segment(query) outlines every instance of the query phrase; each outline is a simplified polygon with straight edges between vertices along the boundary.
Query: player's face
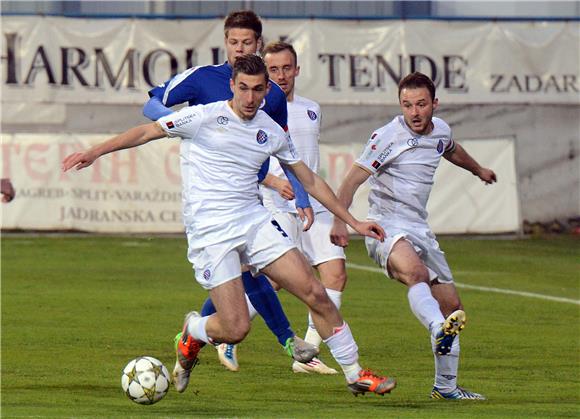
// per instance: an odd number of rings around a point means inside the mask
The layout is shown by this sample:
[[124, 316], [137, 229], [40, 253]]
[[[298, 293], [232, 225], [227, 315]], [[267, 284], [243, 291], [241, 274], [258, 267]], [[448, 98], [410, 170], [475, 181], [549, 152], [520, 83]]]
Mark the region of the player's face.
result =
[[253, 75], [238, 73], [235, 80], [230, 80], [230, 86], [233, 93], [232, 106], [235, 113], [241, 118], [245, 120], [251, 120], [256, 114], [269, 89], [269, 82], [263, 74]]
[[421, 135], [425, 135], [430, 133], [432, 129], [432, 125], [431, 121], [435, 110], [438, 104], [438, 99], [432, 100], [428, 88], [421, 87], [421, 88], [403, 88], [400, 95], [400, 104], [403, 114], [406, 123], [411, 130], [417, 134]]
[[300, 67], [296, 65], [293, 54], [287, 50], [274, 53], [269, 53], [264, 56], [264, 60], [267, 66], [270, 78], [278, 84], [283, 90], [287, 97], [293, 94], [295, 83], [295, 79], [299, 74]]
[[230, 28], [225, 38], [225, 43], [228, 62], [233, 66], [237, 57], [244, 55], [257, 53], [258, 45], [258, 41], [253, 30], [240, 28]]

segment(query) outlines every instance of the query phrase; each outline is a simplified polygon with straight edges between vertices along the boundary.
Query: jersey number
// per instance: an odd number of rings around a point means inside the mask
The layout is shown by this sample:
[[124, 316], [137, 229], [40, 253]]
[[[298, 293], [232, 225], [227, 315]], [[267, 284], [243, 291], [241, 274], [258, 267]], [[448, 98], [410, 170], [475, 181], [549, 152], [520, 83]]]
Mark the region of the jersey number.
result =
[[282, 236], [287, 238], [288, 236], [287, 234], [282, 228], [276, 220], [271, 220], [271, 222], [282, 235]]

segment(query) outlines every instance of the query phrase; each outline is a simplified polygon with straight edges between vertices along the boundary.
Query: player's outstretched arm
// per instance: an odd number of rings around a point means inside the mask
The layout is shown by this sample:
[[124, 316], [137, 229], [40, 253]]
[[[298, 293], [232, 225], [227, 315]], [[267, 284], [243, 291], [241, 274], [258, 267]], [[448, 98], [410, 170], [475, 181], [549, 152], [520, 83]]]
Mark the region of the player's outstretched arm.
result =
[[123, 133], [92, 147], [86, 151], [73, 153], [64, 158], [62, 164], [62, 170], [65, 172], [74, 167], [78, 170], [89, 166], [97, 159], [101, 156], [116, 151], [139, 146], [153, 140], [167, 136], [165, 132], [156, 122], [135, 127], [130, 129]]
[[384, 231], [379, 225], [373, 222], [362, 222], [354, 218], [347, 209], [343, 206], [334, 193], [325, 181], [312, 171], [300, 160], [298, 163], [286, 166], [294, 173], [303, 185], [307, 192], [313, 196], [318, 200], [330, 211], [350, 226], [360, 234], [382, 241], [384, 238]]
[[[354, 195], [358, 189], [368, 178], [370, 174], [367, 170], [357, 165], [353, 165], [340, 186], [337, 195], [339, 201], [345, 208], [349, 208], [352, 203]], [[349, 234], [345, 223], [335, 216], [332, 230], [331, 228], [330, 236], [331, 242], [337, 246], [346, 247], [349, 241]]]
[[455, 147], [452, 151], [444, 153], [445, 158], [452, 163], [474, 174], [487, 184], [491, 184], [497, 181], [496, 174], [490, 169], [481, 167], [477, 161], [467, 153], [467, 152], [460, 144], [456, 143]]

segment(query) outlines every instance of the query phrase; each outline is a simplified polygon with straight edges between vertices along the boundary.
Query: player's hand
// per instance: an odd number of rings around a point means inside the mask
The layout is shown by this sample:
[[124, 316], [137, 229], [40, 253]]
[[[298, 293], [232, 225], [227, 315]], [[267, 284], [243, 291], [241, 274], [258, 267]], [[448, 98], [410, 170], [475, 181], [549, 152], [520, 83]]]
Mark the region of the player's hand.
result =
[[277, 178], [279, 179], [276, 181], [275, 188], [281, 197], [287, 200], [292, 200], [296, 197], [295, 196], [293, 189], [289, 181], [282, 179]]
[[343, 248], [348, 246], [349, 240], [349, 235], [348, 230], [345, 223], [341, 220], [335, 217], [334, 223], [330, 233], [330, 239], [332, 243]]
[[303, 224], [303, 231], [308, 231], [311, 227], [314, 221], [314, 213], [312, 207], [308, 207], [304, 208], [297, 207], [297, 209], [298, 215]]
[[62, 164], [62, 168], [63, 172], [67, 171], [74, 167], [78, 170], [90, 166], [97, 158], [93, 156], [86, 152], [77, 152], [72, 154], [71, 154], [63, 159]]
[[377, 224], [377, 223], [369, 221], [363, 222], [357, 222], [353, 227], [357, 233], [365, 236], [370, 237], [383, 242], [385, 237], [385, 233], [382, 227]]
[[497, 179], [496, 175], [491, 169], [483, 168], [482, 168], [477, 175], [479, 178], [487, 184], [491, 184], [497, 181]]

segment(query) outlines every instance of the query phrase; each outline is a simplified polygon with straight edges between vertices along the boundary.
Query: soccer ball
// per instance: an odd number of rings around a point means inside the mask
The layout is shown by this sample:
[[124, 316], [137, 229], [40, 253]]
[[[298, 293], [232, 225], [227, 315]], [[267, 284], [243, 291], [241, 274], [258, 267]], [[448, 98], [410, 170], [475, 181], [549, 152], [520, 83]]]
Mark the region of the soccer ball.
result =
[[125, 394], [134, 402], [140, 404], [154, 404], [163, 398], [167, 393], [169, 389], [170, 377], [168, 370], [158, 359], [148, 356], [141, 356], [130, 361], [124, 368], [121, 383]]

